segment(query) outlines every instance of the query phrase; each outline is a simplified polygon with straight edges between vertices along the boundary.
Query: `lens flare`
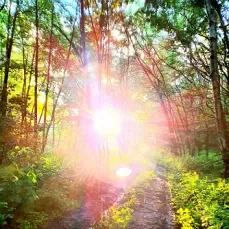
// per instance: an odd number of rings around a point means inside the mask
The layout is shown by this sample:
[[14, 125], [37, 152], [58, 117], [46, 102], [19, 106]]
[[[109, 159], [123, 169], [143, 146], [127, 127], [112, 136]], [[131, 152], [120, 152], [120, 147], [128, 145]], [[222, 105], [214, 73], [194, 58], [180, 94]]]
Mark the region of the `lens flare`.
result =
[[94, 113], [94, 126], [97, 131], [102, 134], [106, 134], [109, 135], [109, 134], [113, 135], [113, 134], [115, 135], [120, 133], [121, 125], [121, 119], [120, 115], [117, 111], [110, 109], [106, 109], [108, 110], [101, 110]]
[[127, 176], [131, 175], [132, 171], [132, 169], [126, 168], [120, 168], [116, 171], [116, 175], [123, 177], [127, 177]]

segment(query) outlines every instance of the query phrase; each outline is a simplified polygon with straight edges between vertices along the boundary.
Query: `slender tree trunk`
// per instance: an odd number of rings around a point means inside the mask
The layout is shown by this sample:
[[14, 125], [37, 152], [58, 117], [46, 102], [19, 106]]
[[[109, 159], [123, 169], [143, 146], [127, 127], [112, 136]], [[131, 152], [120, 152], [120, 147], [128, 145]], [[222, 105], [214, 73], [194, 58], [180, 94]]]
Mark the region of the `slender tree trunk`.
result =
[[209, 127], [207, 121], [205, 121], [206, 132], [205, 141], [205, 147], [206, 155], [208, 158], [209, 154]]
[[53, 27], [54, 9], [54, 5], [52, 1], [51, 23], [51, 27], [49, 43], [49, 47], [48, 62], [48, 71], [46, 83], [45, 99], [44, 110], [44, 116], [43, 131], [42, 148], [42, 152], [44, 152], [45, 142], [46, 124], [47, 111], [48, 99], [50, 83], [50, 69], [51, 65], [52, 51], [52, 43], [53, 31]]
[[27, 142], [26, 138], [27, 134], [27, 127], [24, 122], [26, 113], [26, 97], [27, 79], [27, 68], [28, 60], [26, 56], [25, 55], [25, 49], [23, 35], [22, 38], [22, 47], [23, 65], [23, 84], [21, 98], [22, 96], [21, 113], [21, 138], [22, 144], [23, 146], [27, 146]]
[[37, 115], [37, 108], [38, 90], [38, 60], [39, 52], [38, 54], [39, 46], [38, 39], [39, 25], [38, 4], [38, 0], [35, 0], [35, 22], [36, 30], [35, 47], [35, 79], [34, 96], [34, 127], [35, 145], [35, 151], [37, 147], [37, 144], [38, 130]]
[[84, 75], [85, 79], [84, 79], [86, 83], [86, 89], [87, 101], [88, 107], [90, 110], [91, 104], [91, 95], [89, 79], [88, 75], [87, 66], [87, 59], [86, 44], [85, 27], [85, 9], [84, 0], [80, 0], [80, 11], [81, 15], [80, 22], [80, 38], [81, 48], [81, 53], [83, 65]]
[[[178, 129], [179, 133], [180, 132], [179, 136], [178, 134], [180, 140], [179, 141], [180, 149], [180, 153], [182, 154], [186, 153], [185, 152], [183, 145], [183, 142], [185, 142], [185, 138], [184, 140], [181, 133], [183, 133], [181, 132], [185, 133], [186, 132], [186, 128], [185, 128], [186, 126], [181, 113], [179, 109], [179, 108], [178, 104], [175, 103], [176, 108], [177, 112], [180, 122], [180, 123], [182, 127], [182, 129]], [[177, 127], [179, 127], [179, 123], [177, 120], [176, 123]]]
[[[175, 155], [179, 154], [178, 153], [177, 148], [177, 141], [176, 132], [174, 126], [174, 122], [172, 119], [171, 105], [169, 100], [163, 92], [162, 89], [162, 84], [163, 84], [159, 78], [158, 80], [157, 74], [147, 67], [147, 65], [141, 58], [138, 53], [135, 45], [128, 32], [127, 28], [125, 28], [125, 30], [127, 37], [131, 39], [130, 40], [132, 44], [135, 51], [135, 54], [139, 63], [147, 77], [152, 86], [156, 91], [160, 100], [160, 103], [166, 119], [169, 133], [169, 139], [171, 152]], [[161, 74], [163, 80], [164, 82], [164, 78], [162, 73], [160, 71], [160, 76]], [[165, 100], [168, 100], [167, 104], [166, 105]], [[156, 64], [153, 59], [154, 64], [156, 65]], [[158, 70], [159, 70], [158, 66], [156, 66]]]
[[217, 1], [219, 0], [210, 0], [211, 5], [216, 11], [219, 17], [222, 31], [223, 31], [224, 39], [225, 47], [225, 51], [228, 55], [229, 53], [229, 42], [228, 33], [227, 26], [229, 25], [225, 25], [224, 22], [223, 16], [221, 12], [221, 6], [219, 2]]
[[[53, 123], [52, 138], [52, 148], [56, 147], [55, 146], [55, 128], [56, 130], [55, 121], [55, 115], [53, 118]], [[55, 101], [54, 90], [54, 86], [53, 88], [53, 108], [54, 106]]]
[[103, 38], [105, 26], [104, 27], [105, 17], [105, 0], [101, 0], [101, 11], [99, 21], [100, 34], [99, 39], [99, 48], [98, 53], [99, 51], [98, 68], [98, 82], [99, 100], [100, 106], [103, 101], [103, 97], [102, 84], [102, 69], [103, 57], [104, 51], [103, 40], [104, 40]]
[[158, 95], [160, 99], [160, 103], [162, 108], [164, 112], [164, 113], [167, 123], [169, 134], [169, 139], [170, 147], [172, 154], [177, 155], [178, 155], [177, 147], [177, 143], [176, 134], [174, 128], [174, 124], [169, 110], [165, 102], [166, 98], [165, 100], [161, 87], [160, 86], [156, 89], [158, 94]]
[[25, 53], [24, 40], [22, 36], [22, 44], [23, 48], [22, 46], [23, 63], [23, 79], [22, 96], [23, 101], [22, 104], [21, 108], [22, 112], [21, 110], [22, 115], [21, 120], [21, 125], [23, 128], [24, 120], [25, 120], [26, 108], [25, 103], [26, 105], [26, 96], [27, 80], [27, 66], [28, 62], [26, 56], [25, 58]]
[[210, 77], [212, 82], [213, 92], [214, 101], [216, 116], [217, 120], [218, 134], [222, 150], [222, 157], [224, 162], [225, 168], [225, 172], [224, 174], [225, 178], [229, 177], [229, 146], [228, 129], [222, 104], [221, 98], [220, 83], [220, 78], [218, 68], [217, 47], [217, 16], [216, 12], [214, 8], [211, 4], [211, 0], [206, 0], [206, 7], [208, 15], [209, 23], [210, 46]]
[[[25, 133], [26, 131], [25, 138], [25, 145], [28, 146], [28, 141], [30, 128], [28, 128], [32, 126], [30, 124], [28, 127], [27, 116], [27, 109], [29, 94], [30, 90], [30, 86], [32, 77], [33, 69], [35, 54], [35, 47], [34, 49], [32, 59], [31, 65], [30, 67], [29, 78], [28, 85], [26, 93], [25, 102], [24, 106], [25, 106], [23, 118], [22, 122], [26, 123], [25, 124]], [[30, 120], [31, 122], [31, 119]]]
[[81, 11], [80, 26], [81, 37], [80, 42], [81, 40], [82, 54], [83, 66], [84, 68], [87, 64], [86, 46], [85, 27], [85, 21], [84, 4], [84, 0], [80, 0], [80, 7]]
[[72, 45], [75, 29], [75, 25], [76, 19], [75, 17], [73, 25], [73, 29], [71, 37], [69, 44], [69, 47], [66, 59], [64, 71], [62, 81], [61, 79], [61, 84], [55, 100], [53, 106], [52, 114], [51, 115], [51, 119], [47, 127], [46, 136], [45, 134], [44, 148], [44, 150], [47, 143], [49, 131], [51, 127], [55, 120], [55, 114], [57, 106], [59, 99], [60, 96], [62, 91], [65, 79], [68, 65], [69, 60], [72, 47]]
[[[4, 75], [3, 88], [1, 98], [1, 104], [2, 102], [1, 109], [2, 115], [4, 116], [6, 115], [7, 105], [8, 91], [7, 93], [8, 83], [9, 73], [11, 56], [13, 44], [14, 34], [16, 25], [16, 21], [18, 13], [19, 5], [19, 0], [17, 0], [16, 5], [16, 10], [13, 17], [12, 26], [10, 24], [11, 15], [11, 11], [12, 1], [10, 4], [8, 15], [7, 35], [6, 48], [6, 53], [5, 70]], [[10, 28], [11, 26], [11, 30]]]

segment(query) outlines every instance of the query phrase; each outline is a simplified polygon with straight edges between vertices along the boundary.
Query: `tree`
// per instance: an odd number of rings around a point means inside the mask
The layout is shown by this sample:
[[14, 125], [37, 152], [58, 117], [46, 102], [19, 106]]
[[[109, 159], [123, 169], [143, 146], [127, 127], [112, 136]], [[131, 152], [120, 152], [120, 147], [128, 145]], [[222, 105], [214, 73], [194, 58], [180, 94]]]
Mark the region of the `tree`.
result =
[[[10, 65], [12, 50], [14, 39], [14, 35], [16, 26], [16, 22], [19, 11], [19, 0], [16, 1], [15, 12], [13, 12], [12, 7], [13, 2], [11, 0], [9, 5], [8, 14], [7, 33], [6, 46], [5, 51], [6, 49], [5, 62], [5, 67], [4, 76], [3, 89], [1, 95], [1, 100], [2, 106], [1, 104], [2, 115], [5, 116], [6, 114], [7, 108], [7, 104], [8, 92], [7, 93], [8, 86], [8, 81], [9, 77]], [[4, 4], [3, 3], [2, 9], [4, 8]]]
[[[216, 58], [219, 52], [218, 48], [220, 43], [217, 39], [217, 21], [219, 18], [223, 35], [224, 50], [227, 50], [227, 30], [223, 18], [222, 11], [223, 13], [224, 1], [220, 5], [218, 1], [194, 1], [190, 2], [182, 1], [178, 3], [169, 1], [157, 2], [146, 1], [145, 7], [140, 10], [136, 13], [136, 19], [138, 15], [144, 16], [146, 21], [150, 23], [151, 27], [156, 29], [157, 33], [164, 30], [172, 36], [171, 40], [173, 43], [174, 48], [177, 41], [182, 47], [189, 63], [195, 70], [195, 74], [203, 77], [207, 82], [210, 78], [212, 83], [213, 97], [212, 103], [214, 106], [216, 117], [216, 121], [218, 128], [218, 134], [222, 148], [222, 155], [225, 166], [225, 176], [228, 177], [228, 131], [226, 119], [227, 114], [223, 103], [226, 99], [220, 91], [225, 91], [224, 86], [224, 82], [223, 75], [227, 79], [226, 69], [228, 69], [228, 64], [225, 57], [225, 53], [222, 49], [224, 56], [223, 60]], [[205, 46], [201, 41], [201, 37], [210, 41], [210, 49]], [[207, 32], [208, 30], [207, 21], [209, 21], [209, 32], [210, 36], [208, 39]], [[205, 60], [210, 59], [210, 64]], [[206, 7], [207, 15], [204, 9], [204, 7]], [[163, 22], [159, 21], [163, 18]], [[169, 66], [176, 70], [173, 66]], [[193, 81], [193, 85], [195, 85], [195, 81]], [[191, 113], [189, 117], [193, 117]], [[210, 67], [210, 73], [209, 70], [209, 65]], [[219, 70], [219, 65], [220, 67], [220, 73]]]
[[225, 178], [229, 177], [229, 142], [228, 129], [222, 104], [220, 84], [220, 77], [218, 68], [217, 47], [218, 47], [217, 42], [217, 13], [213, 5], [213, 1], [217, 3], [217, 1], [206, 0], [206, 7], [208, 15], [209, 21], [209, 26], [210, 48], [210, 76], [212, 83], [213, 92], [214, 98], [215, 109], [217, 121], [219, 140], [220, 138], [220, 142], [222, 149], [222, 155], [225, 166], [225, 175], [224, 173]]

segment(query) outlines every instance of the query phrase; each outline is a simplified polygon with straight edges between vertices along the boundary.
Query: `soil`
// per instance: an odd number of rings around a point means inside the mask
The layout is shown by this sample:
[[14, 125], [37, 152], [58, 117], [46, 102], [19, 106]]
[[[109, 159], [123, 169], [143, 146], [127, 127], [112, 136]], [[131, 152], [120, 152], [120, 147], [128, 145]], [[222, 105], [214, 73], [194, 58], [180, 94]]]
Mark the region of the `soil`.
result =
[[133, 215], [134, 221], [129, 225], [128, 229], [174, 229], [174, 218], [172, 210], [170, 204], [170, 195], [167, 182], [165, 178], [166, 171], [160, 167], [156, 167], [156, 173], [158, 177], [152, 180], [150, 188], [145, 191], [144, 196], [137, 196], [137, 205]]

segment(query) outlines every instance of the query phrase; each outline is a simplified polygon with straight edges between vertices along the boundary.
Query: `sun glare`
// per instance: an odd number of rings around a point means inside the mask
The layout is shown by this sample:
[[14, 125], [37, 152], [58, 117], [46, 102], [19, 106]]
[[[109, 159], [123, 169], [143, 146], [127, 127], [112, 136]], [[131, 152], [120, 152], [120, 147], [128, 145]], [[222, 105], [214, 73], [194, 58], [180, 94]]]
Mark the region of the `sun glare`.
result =
[[120, 31], [115, 29], [110, 31], [112, 32], [111, 33], [114, 38], [119, 41], [125, 37], [120, 33]]
[[119, 168], [116, 172], [116, 174], [117, 176], [126, 177], [130, 175], [131, 175], [132, 171], [131, 169], [127, 168], [123, 167], [125, 168]]
[[38, 99], [39, 103], [44, 104], [46, 100], [46, 96], [45, 93], [40, 93], [38, 97]]
[[110, 134], [112, 135], [119, 134], [121, 129], [121, 118], [119, 112], [116, 111], [111, 109], [104, 109], [106, 110], [101, 110], [94, 113], [94, 126], [97, 131], [102, 134]]

